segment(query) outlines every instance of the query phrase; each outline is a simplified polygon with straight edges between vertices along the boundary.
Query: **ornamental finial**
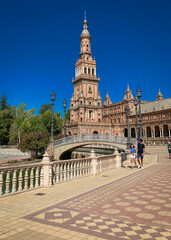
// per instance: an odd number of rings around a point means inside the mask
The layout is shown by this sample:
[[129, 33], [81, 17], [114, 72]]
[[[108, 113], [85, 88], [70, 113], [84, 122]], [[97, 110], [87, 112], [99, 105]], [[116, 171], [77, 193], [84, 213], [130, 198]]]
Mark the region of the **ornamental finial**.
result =
[[85, 10], [84, 16], [84, 20], [86, 20], [86, 12]]

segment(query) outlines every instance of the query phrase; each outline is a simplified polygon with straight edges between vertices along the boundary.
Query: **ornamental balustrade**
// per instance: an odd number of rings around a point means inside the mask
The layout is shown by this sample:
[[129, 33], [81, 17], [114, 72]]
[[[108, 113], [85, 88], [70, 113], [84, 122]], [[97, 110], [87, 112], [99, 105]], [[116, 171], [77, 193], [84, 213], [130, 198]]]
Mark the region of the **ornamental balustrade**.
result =
[[6, 195], [13, 194], [17, 192], [27, 191], [27, 190], [40, 187], [43, 186], [43, 167], [42, 163], [36, 163], [34, 164], [27, 164], [14, 166], [6, 167], [0, 167], [0, 195]]
[[[91, 134], [83, 135], [79, 134], [81, 135], [75, 135], [64, 138], [63, 138], [56, 140], [55, 139], [54, 146], [57, 147], [66, 144], [68, 144], [78, 142], [93, 142], [91, 141], [107, 142], [118, 143], [127, 145], [127, 137], [120, 136], [116, 135], [108, 134]], [[136, 140], [135, 139], [131, 139], [131, 141], [134, 145], [136, 144]]]
[[86, 158], [65, 160], [51, 161], [49, 156], [46, 151], [43, 157], [42, 162], [33, 164], [25, 164], [12, 166], [8, 166], [0, 167], [0, 197], [5, 196], [23, 192], [34, 189], [42, 187], [51, 187], [52, 185], [92, 175], [95, 175], [108, 169], [116, 168], [121, 166], [121, 154], [118, 153], [117, 149], [115, 149], [115, 153], [111, 155], [97, 157], [93, 149], [91, 152], [90, 157]]

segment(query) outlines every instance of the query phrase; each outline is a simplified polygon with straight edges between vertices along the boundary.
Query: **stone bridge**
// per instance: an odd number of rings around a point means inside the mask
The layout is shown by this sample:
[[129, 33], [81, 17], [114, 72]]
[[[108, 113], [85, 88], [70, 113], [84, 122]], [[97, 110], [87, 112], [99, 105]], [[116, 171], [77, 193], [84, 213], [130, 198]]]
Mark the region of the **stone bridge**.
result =
[[[127, 139], [128, 138], [115, 135], [105, 134], [106, 135], [94, 134], [87, 134], [89, 135], [84, 135], [80, 136], [76, 135], [63, 138], [56, 140], [54, 144], [54, 156], [55, 160], [59, 160], [64, 153], [70, 150], [71, 151], [79, 147], [80, 147], [93, 144], [95, 143], [100, 146], [112, 146], [113, 149], [118, 148], [116, 149], [124, 150], [125, 152], [127, 145]], [[131, 139], [131, 143], [136, 144], [136, 140], [135, 139]]]

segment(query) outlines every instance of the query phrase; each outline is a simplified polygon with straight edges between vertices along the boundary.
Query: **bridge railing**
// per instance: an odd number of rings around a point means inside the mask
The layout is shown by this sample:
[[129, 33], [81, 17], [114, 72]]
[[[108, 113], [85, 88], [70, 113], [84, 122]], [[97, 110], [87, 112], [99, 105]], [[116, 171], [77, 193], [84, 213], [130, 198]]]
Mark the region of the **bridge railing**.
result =
[[120, 153], [118, 153], [117, 148], [114, 154], [106, 156], [99, 156], [101, 157], [96, 156], [94, 150], [91, 151], [90, 157], [86, 158], [65, 160], [61, 161], [51, 161], [49, 156], [46, 152], [43, 157], [42, 162], [38, 163], [30, 164], [26, 164], [11, 166], [0, 167], [0, 197], [14, 194], [19, 193], [41, 187], [50, 187], [55, 184], [64, 182], [87, 176], [99, 174], [99, 173], [110, 169], [115, 168], [122, 166], [122, 158]]
[[87, 176], [92, 175], [92, 167], [91, 158], [84, 158], [80, 159], [74, 159], [62, 161], [53, 161], [52, 164], [52, 178], [53, 184], [67, 181]]
[[[116, 135], [106, 134], [90, 134], [86, 135], [77, 135], [71, 136], [64, 138], [59, 139], [55, 141], [55, 146], [60, 146], [66, 144], [77, 142], [82, 142], [95, 141], [112, 142], [126, 144], [127, 142], [127, 138], [125, 137], [120, 136]], [[135, 139], [131, 139], [131, 143], [136, 144], [136, 140]]]
[[0, 167], [0, 196], [5, 195], [14, 194], [19, 192], [23, 192], [29, 190], [43, 186], [43, 164], [41, 163], [35, 163], [33, 164], [26, 164], [11, 166]]

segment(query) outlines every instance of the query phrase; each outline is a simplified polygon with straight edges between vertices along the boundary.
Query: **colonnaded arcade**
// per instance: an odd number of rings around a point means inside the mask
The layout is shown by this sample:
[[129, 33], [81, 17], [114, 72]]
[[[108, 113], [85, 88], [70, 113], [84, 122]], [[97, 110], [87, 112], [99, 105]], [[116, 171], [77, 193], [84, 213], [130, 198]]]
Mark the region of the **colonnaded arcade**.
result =
[[[91, 37], [87, 27], [88, 25], [86, 17], [83, 23], [83, 30], [80, 36], [80, 50], [79, 59], [75, 65], [75, 79], [72, 81], [74, 86], [74, 92], [70, 101], [70, 123], [67, 124], [66, 131], [67, 136], [71, 135], [102, 134], [111, 134], [121, 136], [128, 136], [125, 112], [125, 106], [129, 105], [130, 111], [130, 136], [135, 139], [139, 129], [136, 133], [136, 111], [139, 117], [139, 111], [135, 106], [134, 101], [135, 99], [128, 85], [122, 100], [116, 103], [112, 103], [108, 93], [103, 104], [102, 99], [98, 90], [98, 84], [100, 79], [96, 74], [96, 62], [91, 53]], [[142, 136], [146, 144], [166, 144], [171, 138], [171, 98], [164, 99], [160, 89], [154, 102], [140, 100], [141, 107], [142, 127]]]

